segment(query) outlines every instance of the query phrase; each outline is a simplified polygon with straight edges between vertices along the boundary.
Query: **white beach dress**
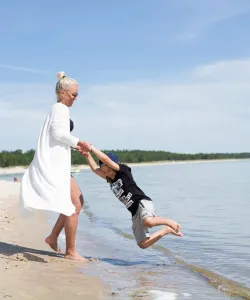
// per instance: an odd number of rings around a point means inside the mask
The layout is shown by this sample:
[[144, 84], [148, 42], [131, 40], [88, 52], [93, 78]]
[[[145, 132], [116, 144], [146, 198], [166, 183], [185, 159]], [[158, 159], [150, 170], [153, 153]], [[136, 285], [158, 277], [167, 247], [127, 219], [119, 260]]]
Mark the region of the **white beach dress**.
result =
[[71, 151], [71, 147], [76, 147], [79, 139], [70, 134], [70, 120], [68, 107], [61, 103], [57, 103], [52, 106], [51, 112], [47, 117], [42, 129], [39, 137], [35, 154], [33, 160], [22, 178], [20, 194], [20, 201], [22, 206], [27, 210], [38, 209], [52, 211], [64, 214], [64, 215], [69, 216], [75, 213], [75, 206], [72, 204], [70, 192]]

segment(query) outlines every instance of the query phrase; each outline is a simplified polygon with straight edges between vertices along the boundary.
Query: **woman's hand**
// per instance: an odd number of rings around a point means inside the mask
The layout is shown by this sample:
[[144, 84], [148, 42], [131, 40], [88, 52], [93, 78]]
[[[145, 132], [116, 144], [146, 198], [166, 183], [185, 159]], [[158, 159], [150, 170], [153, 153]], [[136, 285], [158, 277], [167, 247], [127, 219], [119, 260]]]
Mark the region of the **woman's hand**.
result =
[[83, 152], [89, 152], [91, 149], [91, 144], [83, 141], [79, 141], [77, 145], [77, 151], [79, 146], [82, 151]]
[[82, 150], [83, 149], [79, 146], [78, 145], [75, 149], [81, 154], [87, 158], [89, 157], [90, 153], [86, 151]]
[[87, 159], [90, 157], [90, 152], [82, 150], [83, 149], [79, 146], [75, 146], [77, 147], [75, 149], [82, 155]]

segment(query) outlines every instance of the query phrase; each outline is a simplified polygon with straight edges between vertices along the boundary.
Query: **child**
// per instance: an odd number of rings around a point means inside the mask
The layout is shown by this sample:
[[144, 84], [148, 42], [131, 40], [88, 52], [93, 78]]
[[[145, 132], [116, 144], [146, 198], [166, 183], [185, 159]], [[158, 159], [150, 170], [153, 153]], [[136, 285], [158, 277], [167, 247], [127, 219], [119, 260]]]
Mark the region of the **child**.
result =
[[[143, 249], [147, 248], [155, 243], [164, 236], [170, 233], [177, 236], [184, 236], [180, 231], [180, 225], [173, 220], [155, 216], [154, 211], [154, 206], [152, 200], [139, 188], [134, 180], [131, 172], [131, 168], [123, 164], [120, 164], [118, 158], [115, 154], [111, 153], [106, 154], [100, 151], [91, 145], [90, 152], [81, 152], [86, 158], [92, 171], [107, 181], [110, 185], [111, 189], [115, 195], [126, 207], [131, 212], [133, 225], [132, 227], [135, 238], [139, 247]], [[150, 235], [148, 228], [161, 225], [166, 225], [164, 228]], [[99, 159], [99, 168], [90, 153], [93, 152]]]

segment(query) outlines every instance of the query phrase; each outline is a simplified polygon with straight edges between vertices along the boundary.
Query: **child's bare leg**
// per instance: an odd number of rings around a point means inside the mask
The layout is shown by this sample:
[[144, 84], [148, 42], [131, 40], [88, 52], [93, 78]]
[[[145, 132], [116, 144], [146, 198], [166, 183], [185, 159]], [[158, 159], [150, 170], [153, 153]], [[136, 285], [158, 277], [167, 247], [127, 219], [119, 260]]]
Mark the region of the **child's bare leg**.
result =
[[164, 236], [170, 233], [177, 236], [181, 237], [184, 235], [180, 232], [177, 232], [171, 228], [167, 226], [162, 229], [154, 233], [148, 238], [144, 239], [139, 245], [140, 248], [145, 249], [149, 247], [155, 243]]
[[151, 228], [155, 226], [165, 225], [171, 227], [174, 231], [178, 232], [180, 229], [180, 225], [178, 223], [171, 219], [166, 219], [161, 217], [157, 217], [157, 216], [155, 217], [146, 217], [143, 221], [144, 226]]

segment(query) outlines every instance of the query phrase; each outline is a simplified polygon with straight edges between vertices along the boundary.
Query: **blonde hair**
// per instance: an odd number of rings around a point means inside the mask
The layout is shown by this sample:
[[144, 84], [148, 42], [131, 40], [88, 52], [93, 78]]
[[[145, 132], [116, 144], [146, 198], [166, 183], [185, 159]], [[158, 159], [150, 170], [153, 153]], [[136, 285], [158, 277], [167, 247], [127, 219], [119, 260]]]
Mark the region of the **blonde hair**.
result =
[[77, 81], [71, 78], [66, 76], [65, 72], [60, 72], [58, 73], [57, 74], [57, 78], [58, 80], [56, 84], [56, 92], [60, 91], [61, 90], [66, 90], [71, 88], [73, 84], [74, 85], [78, 85]]

